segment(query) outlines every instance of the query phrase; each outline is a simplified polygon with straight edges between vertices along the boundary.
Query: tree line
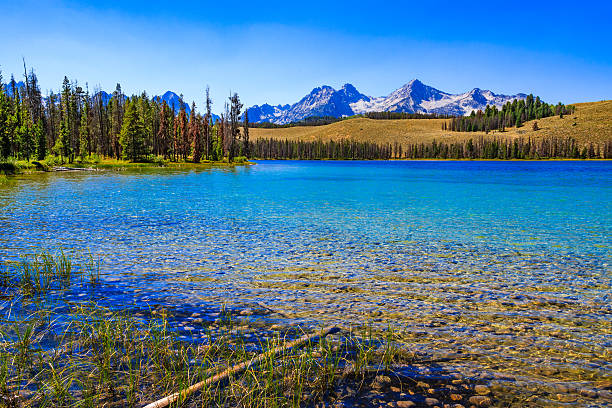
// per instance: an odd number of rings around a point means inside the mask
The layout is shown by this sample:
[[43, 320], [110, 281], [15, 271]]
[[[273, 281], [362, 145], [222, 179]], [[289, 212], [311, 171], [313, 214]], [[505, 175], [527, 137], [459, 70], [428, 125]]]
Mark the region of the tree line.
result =
[[327, 159], [338, 160], [362, 159], [367, 160], [384, 160], [393, 158], [393, 148], [391, 144], [378, 144], [370, 142], [358, 142], [353, 140], [345, 139], [337, 141], [295, 141], [275, 139], [266, 139], [260, 138], [250, 143], [250, 148], [253, 158], [262, 159], [282, 159], [315, 160]]
[[296, 141], [272, 139], [258, 139], [250, 143], [250, 150], [255, 159], [340, 160], [374, 160], [405, 159], [542, 159], [612, 159], [612, 141], [605, 142], [603, 146], [591, 144], [581, 147], [574, 138], [543, 138], [538, 140], [530, 138], [505, 139], [480, 137], [476, 140], [472, 139], [462, 142], [449, 143], [433, 141], [429, 143], [419, 143], [403, 145], [398, 143], [390, 144], [381, 144], [344, 139], [337, 141]]
[[271, 122], [261, 122], [251, 124], [251, 127], [268, 129], [297, 127], [302, 126], [321, 126], [330, 124], [353, 118], [364, 118], [380, 120], [414, 119], [445, 119], [454, 118], [454, 115], [448, 115], [432, 113], [414, 113], [392, 112], [368, 112], [368, 113], [342, 117], [328, 116], [313, 116], [307, 117], [301, 120], [284, 124], [278, 124]]
[[359, 114], [354, 116], [346, 117], [324, 116], [310, 116], [303, 119], [299, 121], [292, 122], [284, 124], [278, 124], [271, 122], [266, 122], [252, 123], [250, 127], [269, 129], [282, 128], [286, 128], [302, 126], [321, 126], [326, 125], [348, 119], [352, 118], [359, 117]]
[[62, 161], [74, 162], [95, 155], [135, 161], [144, 161], [159, 157], [174, 161], [189, 160], [197, 162], [204, 160], [216, 161], [225, 160], [231, 161], [240, 156], [249, 157], [248, 114], [240, 115], [243, 106], [236, 92], [231, 95], [225, 105], [225, 109], [219, 120], [213, 121], [209, 92], [206, 88], [204, 114], [197, 113], [193, 103], [189, 116], [185, 105], [181, 100], [180, 107], [172, 106], [159, 98], [151, 98], [145, 93], [129, 97], [124, 95], [119, 84], [109, 98], [97, 89], [92, 96], [87, 86], [83, 87], [65, 77], [59, 93], [50, 92], [47, 97], [43, 97], [34, 70], [28, 71], [24, 68], [25, 81], [21, 87], [12, 76], [8, 84], [4, 84], [0, 71], [0, 159], [42, 160], [50, 155], [59, 156]]
[[515, 127], [521, 127], [524, 122], [537, 119], [558, 115], [563, 119], [563, 116], [574, 112], [575, 107], [571, 105], [566, 106], [560, 102], [556, 105], [548, 104], [530, 94], [525, 100], [521, 99], [516, 99], [511, 102], [507, 102], [500, 111], [496, 106], [486, 106], [485, 110], [473, 111], [470, 116], [458, 117], [453, 118], [448, 122], [443, 123], [442, 128], [444, 130], [464, 132], [472, 132], [481, 131], [488, 132], [492, 130], [505, 131], [506, 128]]
[[369, 112], [362, 115], [363, 116], [370, 119], [385, 120], [410, 119], [445, 119], [454, 118], [454, 115], [441, 114], [433, 113], [416, 113], [394, 112]]

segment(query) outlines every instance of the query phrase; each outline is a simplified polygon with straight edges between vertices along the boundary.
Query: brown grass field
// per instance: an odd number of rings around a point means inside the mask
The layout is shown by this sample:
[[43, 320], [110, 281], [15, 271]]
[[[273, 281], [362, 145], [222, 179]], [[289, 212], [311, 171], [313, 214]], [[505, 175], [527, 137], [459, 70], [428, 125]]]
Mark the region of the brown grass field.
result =
[[510, 128], [503, 132], [491, 132], [487, 135], [483, 132], [454, 132], [442, 130], [442, 124], [448, 120], [440, 119], [377, 120], [362, 118], [350, 119], [323, 126], [300, 126], [288, 128], [267, 129], [257, 128], [249, 129], [251, 140], [266, 138], [311, 141], [320, 140], [324, 141], [346, 139], [374, 142], [381, 144], [398, 142], [404, 145], [423, 142], [427, 143], [433, 140], [440, 142], [454, 142], [483, 137], [514, 138], [518, 137], [539, 139], [545, 137], [573, 137], [579, 144], [597, 143], [601, 144], [612, 139], [612, 100], [574, 104], [576, 111], [571, 115], [567, 115], [563, 118], [556, 116], [537, 120], [540, 130], [533, 131], [533, 121], [527, 122], [520, 128]]

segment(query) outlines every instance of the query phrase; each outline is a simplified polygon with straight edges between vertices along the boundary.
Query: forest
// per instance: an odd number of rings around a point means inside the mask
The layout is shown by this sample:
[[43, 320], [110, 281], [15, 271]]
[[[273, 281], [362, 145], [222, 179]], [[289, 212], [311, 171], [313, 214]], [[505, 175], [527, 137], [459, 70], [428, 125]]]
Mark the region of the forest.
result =
[[51, 93], [43, 98], [35, 72], [24, 72], [25, 80], [20, 87], [13, 76], [5, 86], [0, 71], [0, 159], [37, 160], [53, 157], [69, 163], [91, 157], [105, 157], [135, 161], [146, 161], [158, 157], [173, 161], [232, 161], [249, 156], [248, 115], [241, 115], [242, 104], [237, 93], [231, 95], [225, 105], [225, 109], [219, 120], [213, 122], [209, 89], [206, 90], [204, 115], [197, 113], [193, 103], [188, 116], [185, 103], [178, 107], [171, 106], [158, 98], [150, 98], [146, 93], [129, 97], [124, 95], [118, 83], [109, 100], [100, 90], [91, 95], [87, 86], [83, 87], [65, 77], [59, 94]]
[[485, 110], [473, 111], [469, 116], [459, 117], [455, 117], [448, 123], [442, 124], [442, 129], [460, 132], [474, 132], [481, 131], [488, 132], [492, 130], [504, 131], [506, 128], [515, 127], [520, 127], [527, 121], [558, 115], [561, 116], [573, 113], [575, 108], [571, 105], [566, 106], [559, 102], [557, 105], [547, 104], [531, 94], [524, 100], [515, 100], [511, 102], [507, 102], [500, 111], [496, 106], [486, 106]]
[[612, 141], [606, 142], [602, 148], [598, 145], [581, 146], [572, 138], [514, 139], [482, 138], [470, 139], [464, 142], [450, 143], [437, 142], [402, 145], [397, 143], [391, 144], [379, 144], [367, 142], [359, 142], [347, 139], [336, 141], [295, 141], [272, 139], [258, 139], [250, 143], [250, 150], [255, 158], [264, 159], [287, 159], [310, 160], [330, 159], [335, 160], [443, 159], [549, 159], [553, 158], [584, 159], [612, 158]]

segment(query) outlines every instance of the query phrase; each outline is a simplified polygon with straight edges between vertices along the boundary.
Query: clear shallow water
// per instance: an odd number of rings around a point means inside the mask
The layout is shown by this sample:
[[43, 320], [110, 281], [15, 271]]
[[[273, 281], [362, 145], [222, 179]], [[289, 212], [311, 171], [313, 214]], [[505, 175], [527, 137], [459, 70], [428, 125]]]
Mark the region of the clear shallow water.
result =
[[508, 375], [539, 388], [562, 382], [575, 386], [595, 386], [611, 379], [612, 321], [611, 271], [612, 239], [612, 162], [328, 162], [270, 161], [247, 167], [193, 171], [162, 170], [132, 173], [60, 173], [14, 177], [0, 185], [0, 260], [7, 261], [43, 248], [87, 250], [102, 257], [107, 301], [112, 304], [165, 305], [182, 312], [183, 316], [217, 309], [220, 303], [256, 314], [251, 319], [318, 325], [324, 323], [392, 325], [415, 350], [452, 358], [457, 369], [501, 377]]

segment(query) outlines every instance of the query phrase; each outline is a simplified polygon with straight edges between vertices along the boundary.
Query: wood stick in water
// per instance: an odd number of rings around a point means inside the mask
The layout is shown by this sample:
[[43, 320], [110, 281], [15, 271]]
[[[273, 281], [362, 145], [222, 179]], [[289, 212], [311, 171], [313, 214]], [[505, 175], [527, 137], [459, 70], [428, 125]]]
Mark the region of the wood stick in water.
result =
[[201, 389], [206, 385], [210, 385], [225, 379], [231, 375], [244, 371], [250, 367], [259, 363], [269, 357], [292, 348], [300, 346], [310, 341], [317, 341], [324, 338], [328, 335], [336, 333], [341, 330], [337, 327], [328, 327], [317, 333], [303, 336], [282, 346], [277, 347], [273, 349], [254, 357], [247, 361], [233, 366], [214, 376], [197, 383], [182, 391], [170, 395], [143, 407], [144, 408], [163, 408], [168, 406], [175, 401], [179, 399], [185, 399], [193, 393]]

